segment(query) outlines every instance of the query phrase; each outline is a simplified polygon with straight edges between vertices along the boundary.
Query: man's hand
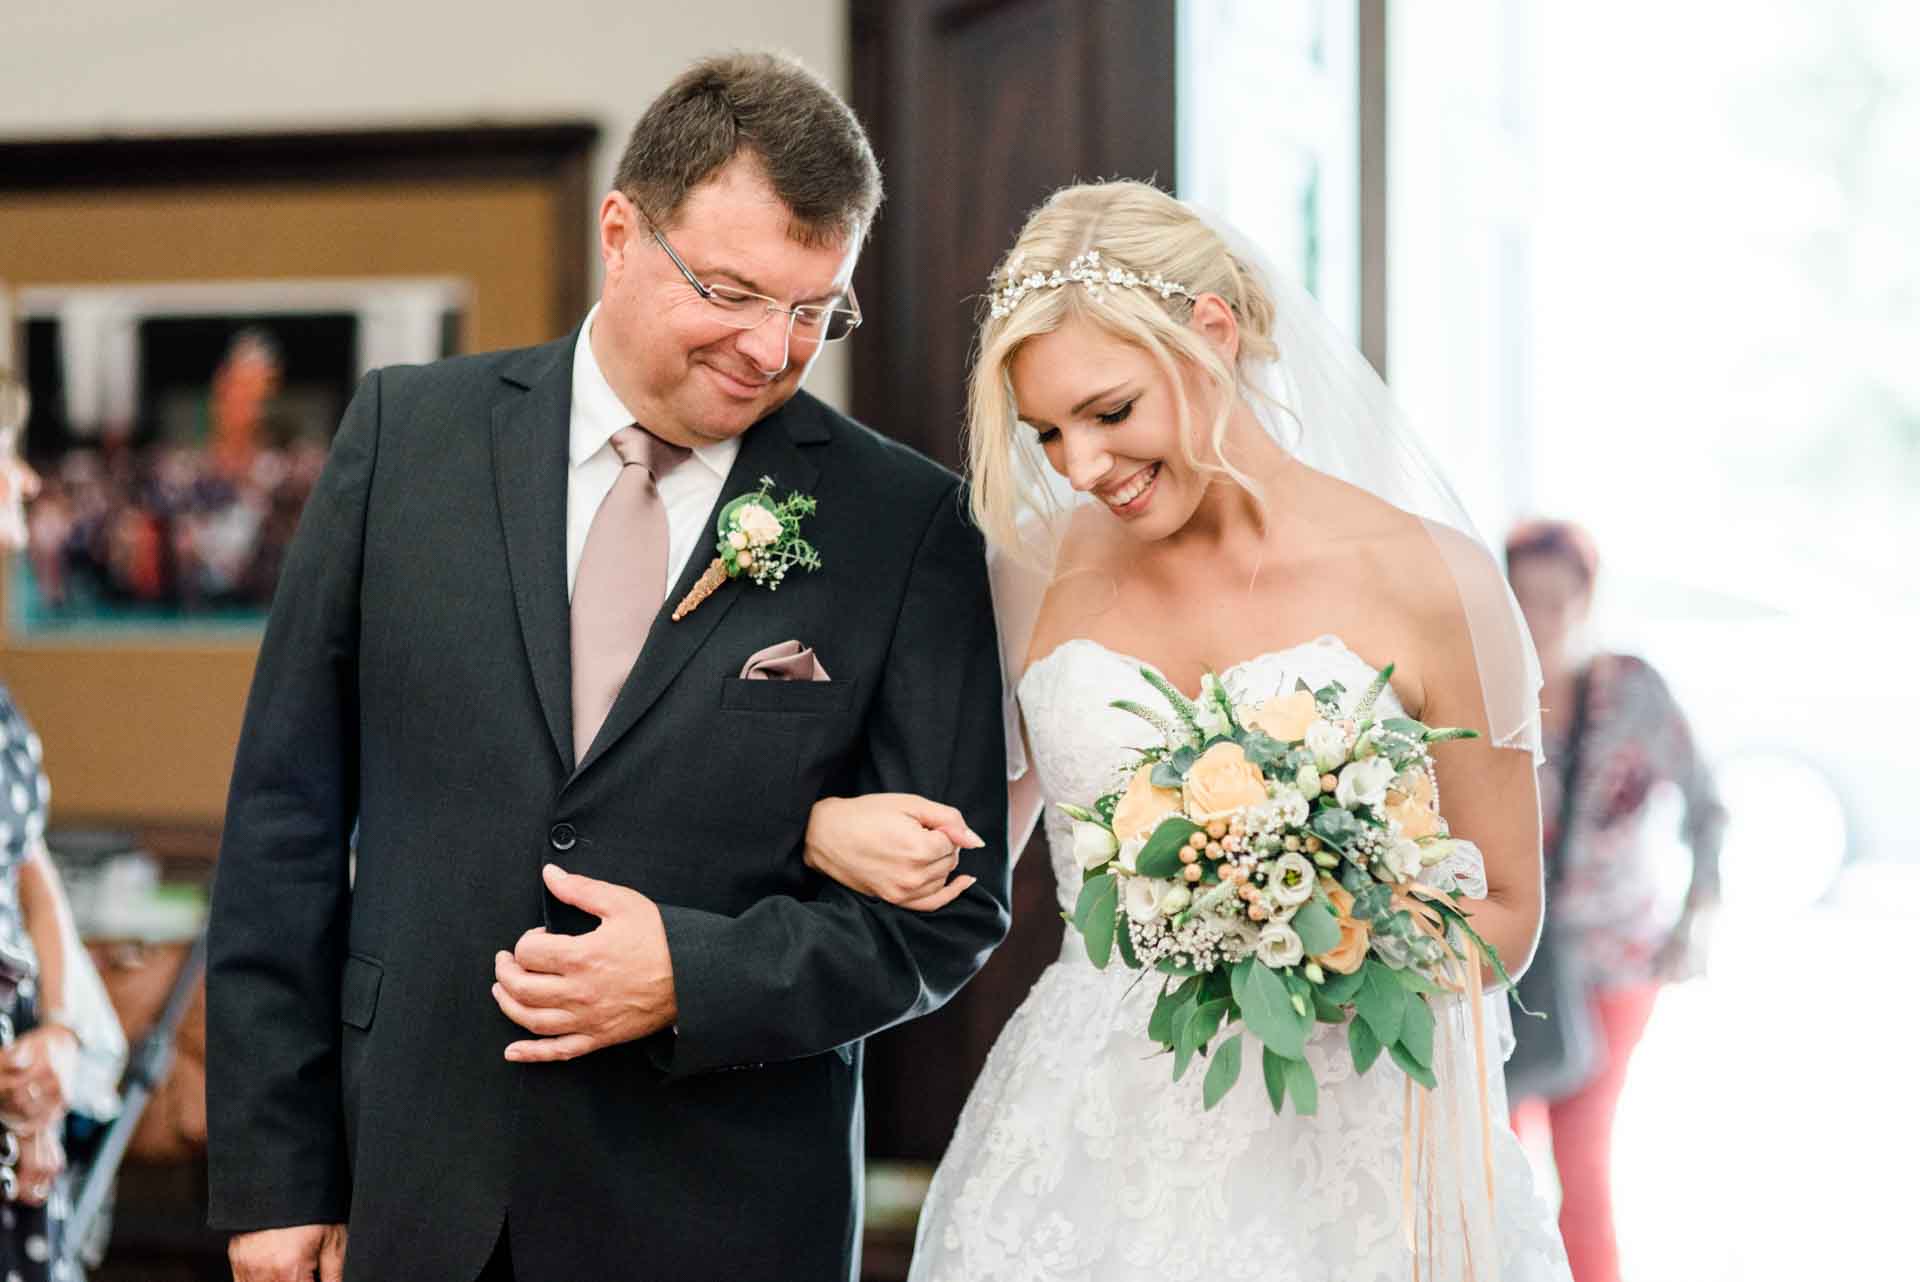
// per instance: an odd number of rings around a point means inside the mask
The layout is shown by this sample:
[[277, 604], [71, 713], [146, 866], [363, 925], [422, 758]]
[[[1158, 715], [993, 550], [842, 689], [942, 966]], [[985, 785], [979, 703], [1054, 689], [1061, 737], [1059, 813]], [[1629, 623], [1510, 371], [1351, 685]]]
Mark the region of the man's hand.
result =
[[539, 928], [524, 933], [511, 953], [496, 953], [493, 997], [508, 1018], [539, 1037], [510, 1043], [505, 1052], [507, 1060], [530, 1063], [566, 1060], [612, 1045], [641, 1038], [674, 1023], [678, 1012], [664, 925], [655, 903], [635, 890], [564, 871], [550, 863], [542, 872], [547, 887], [556, 898], [602, 919], [598, 928], [580, 936], [556, 935]]
[[237, 1235], [231, 1239], [228, 1252], [235, 1282], [312, 1282], [317, 1274], [318, 1282], [343, 1282], [347, 1230], [345, 1224], [316, 1224], [262, 1230]]

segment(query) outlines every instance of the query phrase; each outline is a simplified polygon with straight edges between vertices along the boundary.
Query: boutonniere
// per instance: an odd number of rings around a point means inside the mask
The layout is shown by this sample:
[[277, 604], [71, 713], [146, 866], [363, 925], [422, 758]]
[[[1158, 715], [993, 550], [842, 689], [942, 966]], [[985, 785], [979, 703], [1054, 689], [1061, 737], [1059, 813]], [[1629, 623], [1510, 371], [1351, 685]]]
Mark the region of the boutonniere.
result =
[[723, 508], [717, 522], [717, 555], [670, 616], [675, 623], [684, 618], [729, 580], [746, 575], [756, 584], [775, 591], [789, 571], [796, 568], [812, 571], [822, 564], [816, 549], [798, 534], [800, 521], [817, 510], [817, 499], [793, 491], [783, 501], [772, 498], [773, 477], [762, 476], [758, 490], [737, 497]]

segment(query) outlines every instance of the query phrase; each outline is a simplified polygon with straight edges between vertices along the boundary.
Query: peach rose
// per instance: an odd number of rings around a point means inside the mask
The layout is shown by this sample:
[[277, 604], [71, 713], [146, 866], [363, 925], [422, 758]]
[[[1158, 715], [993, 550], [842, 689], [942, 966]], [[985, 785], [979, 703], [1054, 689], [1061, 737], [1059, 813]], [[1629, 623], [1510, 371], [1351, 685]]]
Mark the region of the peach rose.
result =
[[1148, 836], [1164, 817], [1181, 812], [1181, 800], [1179, 791], [1154, 786], [1151, 781], [1153, 765], [1145, 765], [1135, 772], [1113, 813], [1112, 831], [1116, 839], [1123, 842]]
[[1370, 936], [1370, 924], [1351, 915], [1355, 897], [1331, 879], [1322, 879], [1321, 886], [1336, 910], [1340, 938], [1335, 948], [1314, 958], [1324, 968], [1346, 974], [1354, 973], [1364, 964], [1368, 951]]
[[1431, 777], [1423, 770], [1410, 770], [1398, 778], [1388, 791], [1385, 808], [1386, 815], [1400, 824], [1404, 836], [1415, 841], [1439, 834], [1439, 820]]
[[782, 531], [782, 524], [776, 514], [760, 504], [752, 503], [741, 506], [736, 515], [737, 524], [753, 547], [764, 547], [778, 540]]
[[1266, 801], [1268, 796], [1265, 779], [1259, 768], [1249, 761], [1238, 743], [1222, 742], [1208, 749], [1189, 770], [1184, 783], [1186, 812], [1189, 818], [1202, 821]]
[[1314, 695], [1308, 691], [1296, 691], [1290, 694], [1275, 697], [1266, 701], [1249, 716], [1246, 723], [1249, 728], [1259, 730], [1282, 742], [1294, 742], [1303, 739], [1308, 728], [1318, 715]]

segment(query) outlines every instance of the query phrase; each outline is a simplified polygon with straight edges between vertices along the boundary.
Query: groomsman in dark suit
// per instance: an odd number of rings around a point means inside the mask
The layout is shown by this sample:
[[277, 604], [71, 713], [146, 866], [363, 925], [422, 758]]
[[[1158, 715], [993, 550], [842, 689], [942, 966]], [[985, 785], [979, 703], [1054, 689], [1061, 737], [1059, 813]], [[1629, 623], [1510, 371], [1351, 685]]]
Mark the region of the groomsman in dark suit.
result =
[[[861, 323], [850, 275], [881, 197], [878, 168], [859, 123], [827, 87], [791, 61], [744, 54], [699, 63], [655, 101], [637, 125], [598, 218], [605, 288], [576, 333], [544, 346], [374, 372], [359, 387], [285, 565], [246, 713], [214, 890], [209, 980], [210, 1209], [242, 1282], [303, 1278], [428, 1282], [847, 1278], [857, 1254], [862, 1039], [940, 1006], [978, 969], [1009, 924], [1001, 688], [982, 546], [953, 475], [826, 407], [800, 388], [815, 355]], [[934, 912], [901, 910], [820, 879], [803, 865], [802, 835], [818, 798], [896, 791], [950, 799], [985, 840], [951, 857], [977, 883]], [[802, 495], [775, 527], [735, 505], [767, 479], [768, 506]], [[717, 588], [675, 619], [726, 542]], [[818, 553], [769, 587], [755, 578], [802, 554], [797, 537]]]

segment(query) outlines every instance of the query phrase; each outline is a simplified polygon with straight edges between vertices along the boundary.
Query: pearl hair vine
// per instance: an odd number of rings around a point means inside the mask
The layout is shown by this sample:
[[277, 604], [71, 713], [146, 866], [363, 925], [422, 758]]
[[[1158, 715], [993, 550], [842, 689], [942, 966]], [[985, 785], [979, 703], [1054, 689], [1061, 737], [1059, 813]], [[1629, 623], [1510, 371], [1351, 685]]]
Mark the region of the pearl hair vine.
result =
[[1008, 316], [1025, 296], [1042, 289], [1053, 289], [1072, 283], [1082, 284], [1097, 301], [1107, 288], [1130, 288], [1153, 291], [1164, 300], [1176, 294], [1191, 300], [1198, 297], [1184, 285], [1168, 280], [1156, 273], [1144, 276], [1124, 268], [1102, 264], [1100, 250], [1094, 249], [1072, 259], [1064, 270], [1019, 274], [1017, 260], [1006, 268], [1005, 284], [993, 293], [990, 315], [996, 319]]

